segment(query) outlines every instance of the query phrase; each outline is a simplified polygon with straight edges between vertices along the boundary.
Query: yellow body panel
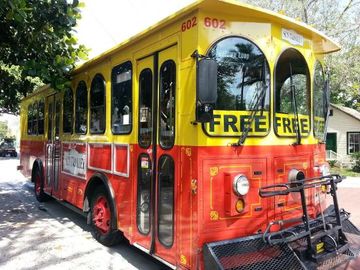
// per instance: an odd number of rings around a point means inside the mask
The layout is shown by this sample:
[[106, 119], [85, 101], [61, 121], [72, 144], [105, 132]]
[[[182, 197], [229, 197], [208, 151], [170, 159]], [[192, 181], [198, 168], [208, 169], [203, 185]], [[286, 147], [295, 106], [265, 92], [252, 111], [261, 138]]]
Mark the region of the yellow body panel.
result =
[[[176, 133], [175, 144], [190, 146], [224, 146], [237, 142], [239, 134], [231, 134], [227, 137], [221, 136], [216, 137], [207, 135], [201, 124], [194, 124], [195, 116], [196, 82], [196, 61], [191, 55], [196, 49], [201, 54], [205, 55], [216, 41], [229, 36], [238, 36], [243, 37], [255, 43], [265, 55], [269, 65], [271, 77], [270, 111], [266, 121], [266, 127], [268, 131], [246, 139], [245, 145], [288, 145], [295, 142], [295, 133], [290, 137], [276, 135], [274, 131], [274, 68], [281, 53], [288, 48], [296, 48], [304, 57], [308, 65], [311, 82], [313, 81], [314, 67], [317, 60], [322, 61], [322, 55], [341, 49], [338, 45], [313, 28], [295, 20], [279, 14], [244, 4], [236, 1], [222, 0], [201, 0], [170, 16], [159, 23], [77, 68], [73, 73], [71, 85], [74, 93], [79, 82], [85, 80], [89, 92], [92, 79], [99, 73], [106, 79], [106, 132], [101, 135], [90, 135], [88, 130], [87, 135], [69, 134], [63, 134], [60, 128], [60, 136], [63, 141], [111, 142], [137, 144], [138, 136], [138, 80], [135, 75], [139, 74], [137, 61], [147, 56], [173, 46], [172, 50], [167, 50], [167, 54], [164, 59], [173, 59], [176, 64]], [[133, 93], [132, 97], [133, 111], [133, 123], [132, 132], [127, 135], [113, 135], [111, 131], [111, 68], [127, 61], [131, 61], [133, 78]], [[25, 99], [21, 104], [21, 131], [23, 140], [47, 140], [46, 135], [41, 136], [27, 135], [27, 109], [28, 105], [53, 93], [48, 87], [44, 87]], [[313, 144], [318, 142], [313, 135], [313, 123], [310, 119], [309, 135], [302, 139], [302, 144]], [[302, 39], [303, 45], [292, 44], [292, 39]], [[45, 131], [47, 130], [48, 120], [45, 120]], [[47, 112], [48, 104], [46, 101], [45, 112]], [[62, 126], [62, 117], [60, 117], [60, 127]], [[214, 19], [217, 23], [210, 25]], [[312, 93], [310, 100], [312, 104]], [[88, 105], [90, 99], [88, 94]]]

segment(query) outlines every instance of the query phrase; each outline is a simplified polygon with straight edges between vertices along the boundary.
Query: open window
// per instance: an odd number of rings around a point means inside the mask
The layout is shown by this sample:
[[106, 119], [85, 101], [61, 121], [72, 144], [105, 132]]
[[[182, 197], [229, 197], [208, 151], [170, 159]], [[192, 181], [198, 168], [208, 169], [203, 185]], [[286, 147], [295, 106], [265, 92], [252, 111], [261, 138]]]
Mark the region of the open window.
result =
[[308, 66], [303, 56], [296, 49], [288, 49], [282, 53], [278, 60], [275, 70], [275, 121], [274, 125], [276, 134], [282, 137], [303, 137], [309, 135], [310, 129], [310, 83]]

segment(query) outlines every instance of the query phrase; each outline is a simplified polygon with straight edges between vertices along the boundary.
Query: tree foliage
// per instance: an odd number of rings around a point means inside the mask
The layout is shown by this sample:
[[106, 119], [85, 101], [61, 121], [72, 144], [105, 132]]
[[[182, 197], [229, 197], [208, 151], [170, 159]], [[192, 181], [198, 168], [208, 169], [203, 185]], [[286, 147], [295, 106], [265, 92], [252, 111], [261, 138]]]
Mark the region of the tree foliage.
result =
[[244, 0], [244, 2], [282, 13], [286, 15], [300, 20], [311, 25], [339, 43], [343, 47], [340, 52], [327, 56], [325, 60], [326, 64], [329, 68], [330, 72], [331, 102], [340, 104], [360, 110], [360, 12], [360, 0]]
[[72, 2], [65, 0], [0, 0], [0, 112], [17, 113], [19, 100], [33, 91], [35, 87], [41, 84], [49, 84], [54, 88], [59, 90], [64, 88], [69, 82], [69, 73], [74, 66], [77, 60], [86, 58], [87, 54], [85, 47], [81, 45], [77, 45], [77, 40], [74, 35], [74, 28], [78, 19], [80, 19], [80, 9], [81, 4], [76, 0]]

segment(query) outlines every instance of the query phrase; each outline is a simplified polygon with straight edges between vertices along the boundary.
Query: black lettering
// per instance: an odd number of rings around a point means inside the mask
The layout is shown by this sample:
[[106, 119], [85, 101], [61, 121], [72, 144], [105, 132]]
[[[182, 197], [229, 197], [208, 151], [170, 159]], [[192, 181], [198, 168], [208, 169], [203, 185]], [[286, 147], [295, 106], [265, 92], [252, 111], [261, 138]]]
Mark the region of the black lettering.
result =
[[[250, 116], [246, 115], [241, 115], [240, 118], [240, 131], [242, 132], [246, 130], [244, 129], [247, 129], [249, 125], [249, 122]], [[252, 128], [250, 126], [249, 132], [252, 132]]]
[[280, 125], [281, 127], [281, 118], [279, 117], [275, 117], [275, 128], [278, 133], [279, 130]]
[[229, 132], [229, 126], [230, 126], [233, 132], [238, 132], [238, 130], [235, 124], [236, 124], [237, 120], [236, 116], [232, 115], [224, 115], [224, 132]]
[[307, 134], [309, 132], [309, 128], [308, 119], [304, 118], [302, 118], [301, 120], [300, 118], [301, 128], [301, 132]]
[[215, 130], [215, 125], [220, 125], [220, 122], [219, 121], [215, 121], [215, 119], [218, 119], [222, 117], [219, 115], [215, 115], [214, 113], [213, 118], [213, 120], [209, 123], [210, 127], [210, 132], [214, 132]]
[[283, 129], [283, 133], [292, 133], [290, 125], [291, 123], [289, 118], [282, 118]]
[[294, 118], [291, 119], [292, 125], [292, 129], [294, 133], [296, 132], [297, 128], [296, 123], [296, 119]]
[[[267, 126], [266, 117], [264, 116], [255, 116], [255, 132], [266, 132], [267, 130]], [[261, 121], [262, 120], [264, 121]]]

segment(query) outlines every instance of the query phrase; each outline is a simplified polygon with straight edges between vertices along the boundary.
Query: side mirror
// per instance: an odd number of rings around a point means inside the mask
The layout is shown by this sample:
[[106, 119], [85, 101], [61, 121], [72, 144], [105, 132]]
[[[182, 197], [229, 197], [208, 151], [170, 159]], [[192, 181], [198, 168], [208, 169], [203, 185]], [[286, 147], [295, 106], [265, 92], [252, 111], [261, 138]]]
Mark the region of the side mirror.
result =
[[202, 123], [206, 123], [212, 121], [213, 117], [213, 109], [217, 99], [217, 63], [214, 59], [203, 58], [197, 62], [197, 86], [196, 117], [196, 122]]

